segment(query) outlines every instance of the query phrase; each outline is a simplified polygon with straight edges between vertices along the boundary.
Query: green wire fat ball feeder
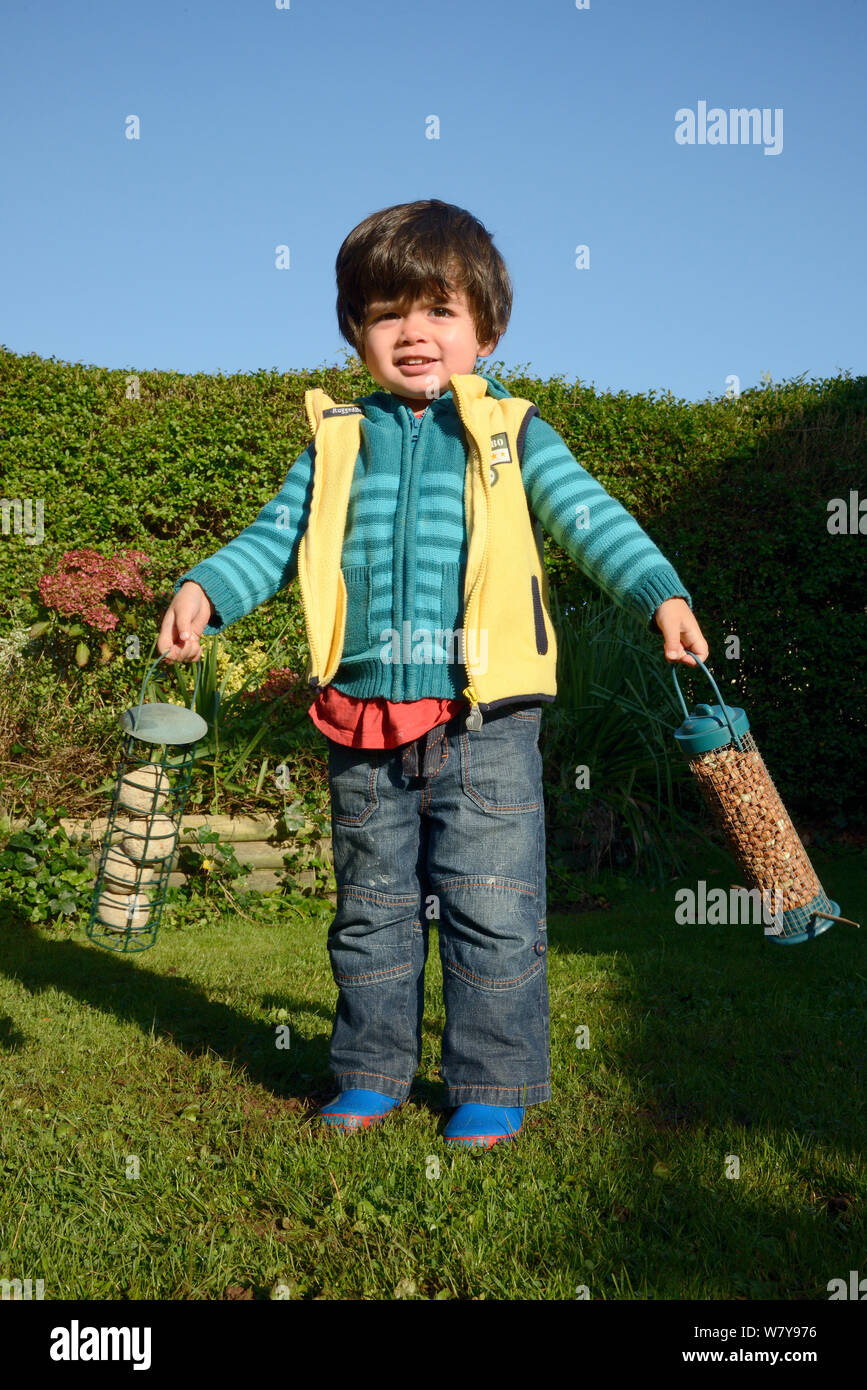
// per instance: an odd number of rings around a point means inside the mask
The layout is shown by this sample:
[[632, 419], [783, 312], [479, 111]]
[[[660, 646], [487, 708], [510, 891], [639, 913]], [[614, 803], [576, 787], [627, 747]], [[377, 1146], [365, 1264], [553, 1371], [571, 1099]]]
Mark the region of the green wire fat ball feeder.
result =
[[[173, 863], [194, 760], [195, 744], [209, 731], [207, 721], [191, 709], [166, 703], [144, 703], [145, 689], [163, 654], [146, 670], [138, 706], [126, 710], [119, 721], [125, 734], [99, 862], [86, 936], [104, 949], [136, 953], [154, 946]], [[196, 697], [202, 667], [198, 662], [192, 704]]]
[[[690, 715], [679, 686], [676, 667], [672, 666], [672, 677], [686, 720], [673, 734], [681, 750], [687, 756], [705, 802], [722, 831], [750, 890], [759, 890], [765, 903], [772, 894], [775, 906], [773, 925], [765, 928], [767, 939], [780, 944], [800, 944], [828, 931], [834, 921], [860, 925], [840, 916], [840, 907], [825, 894], [749, 730], [749, 723], [745, 710], [725, 705], [712, 675], [694, 652], [689, 652], [713, 686], [719, 704], [698, 704]], [[775, 908], [782, 901], [782, 912]]]

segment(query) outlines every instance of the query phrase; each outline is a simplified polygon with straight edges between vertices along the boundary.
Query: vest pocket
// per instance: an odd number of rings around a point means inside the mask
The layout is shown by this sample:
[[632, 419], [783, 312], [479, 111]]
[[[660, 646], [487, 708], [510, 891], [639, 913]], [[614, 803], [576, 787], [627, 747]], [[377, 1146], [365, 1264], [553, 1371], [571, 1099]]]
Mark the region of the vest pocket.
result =
[[371, 644], [370, 634], [371, 578], [369, 566], [353, 566], [341, 569], [347, 592], [347, 603], [346, 624], [342, 656], [356, 655], [368, 650]]
[[545, 626], [544, 614], [539, 583], [537, 576], [531, 575], [531, 586], [534, 622], [535, 638], [537, 652], [541, 655], [545, 655], [548, 650], [548, 638]]

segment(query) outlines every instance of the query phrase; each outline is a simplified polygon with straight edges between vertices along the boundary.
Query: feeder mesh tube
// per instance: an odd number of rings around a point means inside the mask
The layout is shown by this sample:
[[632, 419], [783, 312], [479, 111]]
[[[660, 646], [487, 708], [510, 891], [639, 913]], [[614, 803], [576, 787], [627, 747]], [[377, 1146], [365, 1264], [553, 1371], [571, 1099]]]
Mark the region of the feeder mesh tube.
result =
[[696, 777], [703, 799], [725, 835], [730, 849], [743, 873], [747, 888], [780, 893], [784, 910], [803, 907], [813, 902], [823, 891], [800, 839], [788, 815], [751, 734], [742, 735], [743, 752], [734, 744], [710, 751], [690, 760], [690, 766]]
[[[149, 949], [155, 942], [172, 869], [177, 861], [179, 830], [194, 761], [192, 745], [183, 745], [181, 754], [170, 757], [170, 745], [158, 745], [162, 755], [150, 760], [151, 747], [143, 748], [131, 733], [127, 735], [122, 748], [98, 866], [90, 916], [86, 931], [89, 938], [110, 950], [133, 951]], [[129, 859], [129, 881], [118, 888], [106, 884], [106, 868], [112, 875], [108, 855], [115, 849], [118, 857], [111, 862], [119, 867]], [[125, 839], [133, 842], [131, 855], [123, 848]], [[173, 827], [171, 835], [166, 833], [167, 826]]]

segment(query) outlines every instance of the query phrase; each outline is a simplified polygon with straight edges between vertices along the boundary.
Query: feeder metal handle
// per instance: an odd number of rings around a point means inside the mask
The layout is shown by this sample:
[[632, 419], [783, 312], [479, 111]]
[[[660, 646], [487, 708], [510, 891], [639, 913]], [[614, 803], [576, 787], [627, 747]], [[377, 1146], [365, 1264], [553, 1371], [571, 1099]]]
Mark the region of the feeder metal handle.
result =
[[[150, 679], [159, 662], [165, 659], [166, 653], [161, 653], [146, 671], [140, 693], [140, 697], [134, 720], [134, 726], [138, 724], [144, 699], [145, 690]], [[202, 661], [198, 661], [196, 665], [196, 676], [190, 709], [194, 705], [200, 681]]]
[[[709, 670], [697, 656], [695, 652], [685, 649], [701, 669], [712, 685], [729, 728], [734, 743], [739, 751], [743, 751], [743, 745], [741, 739], [736, 733], [726, 706], [715, 681]], [[677, 668], [678, 662], [672, 665], [672, 675], [677, 694], [686, 719], [690, 718], [689, 711], [683, 697], [677, 678]]]

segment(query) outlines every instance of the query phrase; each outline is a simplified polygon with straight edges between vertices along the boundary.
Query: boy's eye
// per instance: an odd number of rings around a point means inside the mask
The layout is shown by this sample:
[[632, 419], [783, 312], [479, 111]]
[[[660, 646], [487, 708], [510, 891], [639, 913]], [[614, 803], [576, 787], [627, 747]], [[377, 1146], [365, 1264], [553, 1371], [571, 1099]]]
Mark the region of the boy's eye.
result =
[[[396, 316], [395, 311], [387, 311], [375, 316], [373, 322], [377, 322], [383, 319]], [[437, 311], [443, 312], [452, 316], [452, 311], [444, 305], [435, 305], [430, 307]]]

